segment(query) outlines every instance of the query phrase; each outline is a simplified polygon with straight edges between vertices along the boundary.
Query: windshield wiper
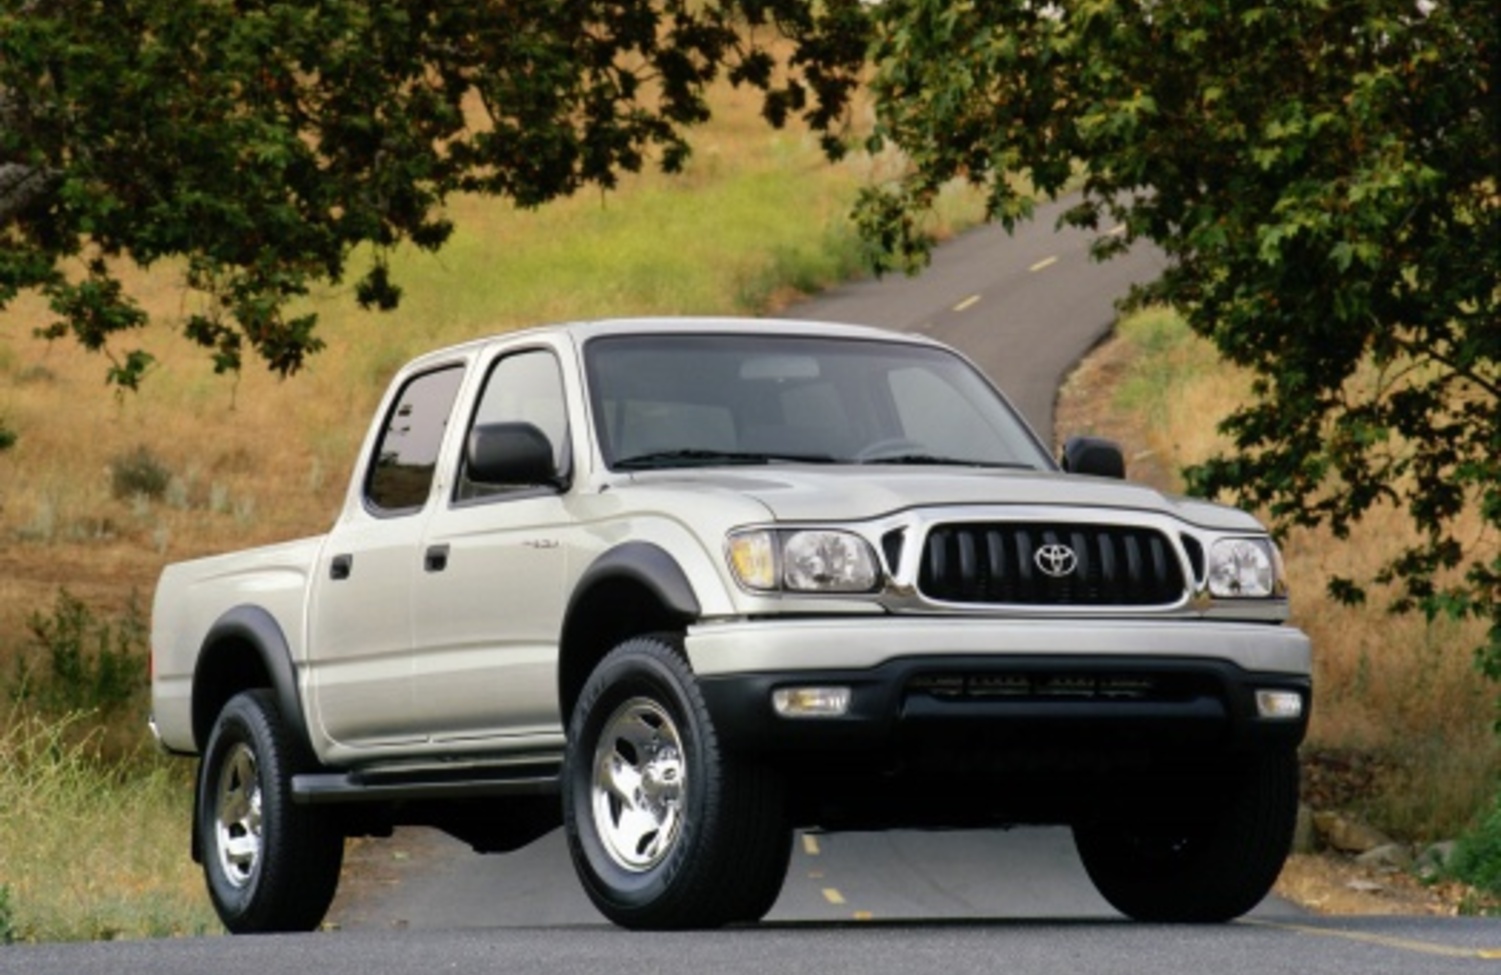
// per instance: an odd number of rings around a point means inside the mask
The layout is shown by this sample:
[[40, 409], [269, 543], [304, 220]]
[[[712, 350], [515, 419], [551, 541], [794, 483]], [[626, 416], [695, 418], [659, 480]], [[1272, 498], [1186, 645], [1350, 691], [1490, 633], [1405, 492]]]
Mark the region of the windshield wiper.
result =
[[1022, 469], [1033, 470], [1032, 465], [1013, 462], [1000, 462], [950, 457], [914, 452], [879, 456], [864, 460], [858, 463], [869, 465], [876, 464], [950, 466], [957, 466], [985, 468]]
[[726, 451], [695, 448], [681, 448], [649, 452], [618, 460], [613, 465], [616, 469], [629, 470], [655, 469], [685, 466], [742, 465], [761, 465], [779, 462], [828, 464], [836, 461], [830, 455], [765, 452]]

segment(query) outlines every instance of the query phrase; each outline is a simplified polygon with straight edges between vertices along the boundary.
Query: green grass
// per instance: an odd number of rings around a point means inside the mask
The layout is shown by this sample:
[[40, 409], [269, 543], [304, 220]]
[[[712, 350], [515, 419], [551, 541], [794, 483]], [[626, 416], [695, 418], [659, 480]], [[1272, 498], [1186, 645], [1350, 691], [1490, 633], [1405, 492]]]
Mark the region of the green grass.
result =
[[1198, 377], [1213, 372], [1218, 362], [1211, 345], [1195, 338], [1181, 318], [1167, 308], [1148, 308], [1129, 316], [1118, 325], [1118, 335], [1133, 348], [1132, 364], [1116, 391], [1116, 401], [1122, 410], [1137, 414], [1155, 427], [1169, 422], [1177, 406], [1173, 394]]
[[[373, 316], [356, 310], [344, 289], [331, 290], [313, 305], [332, 344], [379, 331], [380, 341], [355, 343], [363, 350], [349, 377], [377, 387], [410, 356], [438, 345], [530, 324], [607, 317], [685, 314], [760, 314], [791, 293], [810, 293], [861, 272], [861, 246], [846, 217], [863, 174], [857, 165], [827, 165], [814, 145], [789, 133], [768, 133], [748, 156], [695, 160], [680, 179], [651, 174], [631, 178], [617, 194], [578, 197], [528, 212], [490, 201], [458, 198], [450, 206], [458, 229], [437, 255], [403, 250], [392, 259], [392, 275], [405, 292], [401, 307], [389, 315]], [[965, 213], [961, 204], [953, 223], [976, 219], [978, 208]], [[314, 372], [329, 371], [330, 363], [314, 359]]]
[[96, 940], [200, 934], [221, 929], [203, 893], [198, 870], [186, 853], [193, 790], [187, 765], [142, 755], [114, 761], [102, 756], [94, 734], [75, 741], [73, 730], [87, 715], [52, 721], [14, 715], [0, 733], [0, 943], [14, 941]]

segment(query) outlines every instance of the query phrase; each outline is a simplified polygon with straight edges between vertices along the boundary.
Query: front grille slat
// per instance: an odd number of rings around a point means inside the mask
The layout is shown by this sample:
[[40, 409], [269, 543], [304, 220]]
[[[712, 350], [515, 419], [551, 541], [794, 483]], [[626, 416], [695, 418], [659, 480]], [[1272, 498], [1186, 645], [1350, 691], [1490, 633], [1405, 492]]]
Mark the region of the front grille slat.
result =
[[[972, 604], [1119, 606], [1173, 605], [1182, 599], [1187, 588], [1181, 565], [1169, 540], [1156, 529], [1130, 526], [1077, 524], [1013, 523], [947, 523], [931, 529], [925, 541], [918, 583], [922, 595], [938, 601]], [[1039, 551], [1058, 553], [1058, 546], [1065, 546], [1074, 559], [1071, 571], [1047, 573], [1039, 564]]]
[[949, 671], [917, 674], [906, 682], [906, 696], [921, 695], [947, 702], [998, 700], [1039, 702], [1076, 700], [1154, 702], [1161, 703], [1186, 702], [1205, 697], [1222, 698], [1224, 692], [1218, 683], [1208, 676], [1168, 670], [1141, 672], [1094, 669], [1059, 671], [1023, 669], [1015, 671]]

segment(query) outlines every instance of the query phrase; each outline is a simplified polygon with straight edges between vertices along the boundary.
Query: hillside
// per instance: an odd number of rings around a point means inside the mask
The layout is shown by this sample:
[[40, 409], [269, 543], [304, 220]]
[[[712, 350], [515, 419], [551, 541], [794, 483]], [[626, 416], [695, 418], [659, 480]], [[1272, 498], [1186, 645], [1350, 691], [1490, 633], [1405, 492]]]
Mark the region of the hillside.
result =
[[718, 92], [715, 120], [695, 135], [695, 154], [684, 175], [627, 177], [616, 194], [575, 198], [529, 212], [479, 198], [450, 201], [457, 234], [440, 254], [398, 253], [392, 271], [406, 294], [398, 311], [382, 314], [360, 312], [349, 289], [332, 288], [308, 302], [328, 346], [301, 375], [282, 382], [250, 362], [241, 377], [214, 376], [208, 357], [176, 334], [195, 300], [172, 265], [128, 273], [130, 290], [154, 318], [151, 327], [114, 351], [118, 356], [138, 344], [158, 360], [139, 393], [116, 394], [103, 385], [107, 361], [67, 342], [48, 344], [30, 333], [52, 319], [39, 301], [19, 301], [0, 316], [0, 416], [21, 435], [15, 448], [0, 455], [0, 679], [9, 672], [27, 617], [64, 587], [94, 609], [118, 614], [134, 591], [145, 597], [166, 561], [324, 531], [341, 500], [348, 468], [373, 406], [391, 373], [414, 353], [484, 334], [545, 321], [661, 313], [755, 313], [792, 290], [810, 290], [858, 272], [859, 251], [846, 217], [855, 190], [873, 169], [868, 158], [831, 166], [806, 134], [767, 128], [751, 95], [727, 87]]

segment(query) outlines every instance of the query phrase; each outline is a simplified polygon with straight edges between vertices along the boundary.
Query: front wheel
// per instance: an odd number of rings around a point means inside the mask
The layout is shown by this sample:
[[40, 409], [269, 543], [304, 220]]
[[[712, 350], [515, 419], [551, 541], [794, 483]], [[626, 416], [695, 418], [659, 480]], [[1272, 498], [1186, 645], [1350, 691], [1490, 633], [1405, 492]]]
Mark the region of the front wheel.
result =
[[770, 909], [780, 891], [790, 858], [792, 831], [786, 823], [779, 777], [761, 764], [725, 754], [676, 636], [652, 636], [628, 640], [604, 658], [586, 683], [572, 716], [563, 775], [563, 803], [566, 834], [573, 863], [590, 899], [607, 918], [624, 927], [646, 929], [699, 928], [759, 919]]
[[1289, 851], [1296, 822], [1298, 798], [1298, 762], [1294, 751], [1278, 750], [1250, 756], [1232, 774], [1216, 814], [1186, 823], [1079, 825], [1074, 828], [1076, 846], [1088, 874], [1102, 896], [1124, 914], [1137, 920], [1155, 922], [1224, 922], [1253, 909], [1272, 888]]
[[227, 703], [215, 723], [200, 766], [196, 826], [210, 900], [226, 928], [233, 933], [310, 931], [320, 924], [336, 891], [343, 855], [343, 837], [323, 810], [293, 804], [290, 778], [312, 764], [305, 746], [286, 730], [273, 694], [265, 689], [239, 693]]

